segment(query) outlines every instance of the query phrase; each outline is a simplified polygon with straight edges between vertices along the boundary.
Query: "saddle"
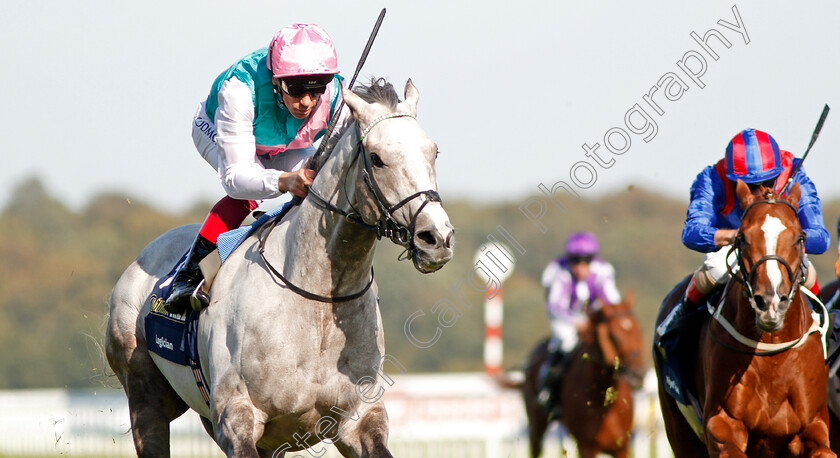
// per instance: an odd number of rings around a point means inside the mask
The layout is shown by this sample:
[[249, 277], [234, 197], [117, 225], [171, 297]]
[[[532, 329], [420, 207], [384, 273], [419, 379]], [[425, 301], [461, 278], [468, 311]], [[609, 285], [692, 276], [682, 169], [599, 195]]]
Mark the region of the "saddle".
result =
[[234, 229], [221, 234], [217, 240], [217, 250], [212, 252], [199, 262], [199, 266], [204, 277], [204, 282], [202, 288], [209, 294], [210, 288], [223, 262], [251, 235], [271, 221], [281, 221], [293, 206], [293, 202], [288, 202], [268, 212], [257, 211], [253, 212], [253, 216], [257, 219], [252, 224]]

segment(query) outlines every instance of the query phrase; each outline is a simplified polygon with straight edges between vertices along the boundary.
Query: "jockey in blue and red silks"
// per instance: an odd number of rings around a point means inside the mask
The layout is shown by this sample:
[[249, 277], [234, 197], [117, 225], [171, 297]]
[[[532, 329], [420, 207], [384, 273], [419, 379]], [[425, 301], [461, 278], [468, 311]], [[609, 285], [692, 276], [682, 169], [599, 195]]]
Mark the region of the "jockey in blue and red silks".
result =
[[548, 345], [549, 355], [540, 370], [541, 387], [538, 400], [544, 407], [555, 408], [550, 414], [551, 418], [559, 416], [560, 406], [553, 398], [558, 391], [551, 388], [562, 378], [562, 373], [568, 359], [579, 342], [579, 332], [588, 322], [587, 312], [599, 310], [604, 304], [617, 304], [622, 300], [615, 283], [615, 270], [611, 264], [597, 256], [599, 251], [599, 244], [595, 235], [589, 232], [576, 232], [568, 237], [565, 247], [565, 254], [549, 263], [542, 275], [542, 283], [546, 288], [546, 305], [552, 335]]
[[[706, 302], [707, 297], [719, 286], [727, 282], [730, 276], [727, 267], [727, 254], [740, 226], [742, 210], [734, 188], [739, 179], [754, 188], [759, 185], [772, 187], [778, 192], [782, 189], [800, 160], [787, 151], [780, 150], [775, 140], [767, 133], [752, 129], [746, 129], [734, 136], [727, 146], [725, 158], [699, 173], [691, 188], [691, 197], [681, 241], [689, 248], [706, 254], [704, 264], [694, 274], [688, 286], [680, 308], [676, 311], [675, 318], [683, 316]], [[830, 242], [830, 235], [824, 224], [821, 203], [814, 185], [801, 166], [793, 177], [793, 183], [799, 182], [801, 194], [797, 210], [799, 222], [806, 235], [805, 253], [820, 254], [826, 251]], [[806, 255], [805, 261], [808, 271], [805, 286], [816, 293], [818, 289], [817, 274]], [[733, 255], [729, 259], [730, 267], [735, 267], [737, 261]]]
[[[199, 287], [203, 278], [198, 265], [202, 259], [216, 248], [217, 237], [223, 232], [239, 227], [250, 212], [258, 206], [258, 201], [277, 197], [286, 192], [304, 198], [315, 176], [314, 170], [303, 168], [304, 163], [316, 151], [312, 144], [324, 135], [329, 122], [341, 100], [341, 82], [334, 43], [324, 29], [315, 24], [295, 24], [284, 28], [275, 34], [269, 47], [260, 49], [242, 58], [217, 77], [206, 100], [200, 104], [193, 123], [192, 136], [198, 152], [218, 172], [221, 183], [227, 195], [215, 205], [201, 228], [185, 262], [173, 278], [172, 291], [165, 305], [169, 312], [181, 313], [189, 306], [197, 310], [208, 305], [209, 297]], [[342, 125], [351, 118], [346, 109], [337, 124]]]

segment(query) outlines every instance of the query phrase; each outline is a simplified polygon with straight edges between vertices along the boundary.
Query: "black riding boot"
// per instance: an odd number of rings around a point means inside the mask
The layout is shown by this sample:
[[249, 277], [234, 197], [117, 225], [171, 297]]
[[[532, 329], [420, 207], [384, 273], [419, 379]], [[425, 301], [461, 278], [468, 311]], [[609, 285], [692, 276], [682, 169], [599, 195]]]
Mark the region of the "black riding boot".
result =
[[559, 404], [558, 400], [560, 392], [559, 387], [559, 383], [561, 381], [565, 367], [565, 354], [560, 350], [550, 352], [546, 363], [548, 368], [547, 372], [538, 395], [538, 401], [547, 412], [551, 413], [553, 409], [559, 411]]
[[199, 267], [199, 262], [216, 249], [216, 245], [202, 236], [198, 235], [191, 249], [183, 266], [174, 276], [172, 286], [172, 291], [164, 307], [168, 312], [180, 314], [184, 312], [188, 306], [197, 311], [209, 306], [209, 295], [198, 287], [204, 278]]

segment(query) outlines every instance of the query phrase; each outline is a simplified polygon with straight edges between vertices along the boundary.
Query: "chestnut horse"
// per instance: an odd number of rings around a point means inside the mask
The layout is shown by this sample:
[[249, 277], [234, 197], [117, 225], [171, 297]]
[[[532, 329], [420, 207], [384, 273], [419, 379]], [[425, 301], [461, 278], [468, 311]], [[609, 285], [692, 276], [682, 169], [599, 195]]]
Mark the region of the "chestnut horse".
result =
[[[605, 453], [621, 458], [628, 456], [633, 420], [633, 390], [639, 387], [644, 374], [642, 355], [642, 335], [639, 323], [633, 311], [633, 297], [628, 295], [621, 304], [605, 306], [596, 312], [589, 313], [590, 323], [580, 336], [580, 342], [564, 374], [560, 398], [563, 408], [561, 421], [577, 442], [580, 456], [585, 458], [594, 457], [599, 453]], [[525, 379], [521, 388], [529, 421], [529, 434], [531, 455], [536, 458], [541, 454], [543, 437], [548, 427], [547, 412], [537, 401], [539, 370], [547, 356], [548, 339], [544, 339], [534, 349], [525, 368]]]
[[[831, 364], [829, 367], [827, 390], [830, 424], [829, 437], [832, 450], [836, 453], [840, 453], [840, 391], [840, 377], [838, 377], [838, 366], [840, 366], [840, 355], [831, 355], [840, 351], [837, 347], [840, 343], [835, 341], [833, 346], [829, 346], [829, 361]], [[835, 316], [834, 321], [834, 326], [830, 329], [835, 332], [840, 325], [837, 321], [837, 315], [840, 308], [840, 279], [836, 279], [822, 287], [819, 293], [819, 297], [830, 311], [829, 313]], [[830, 343], [833, 339], [829, 337]]]
[[[770, 188], [760, 187], [754, 192], [740, 180], [736, 187], [742, 210], [741, 226], [729, 255], [737, 257], [738, 266], [712, 317], [701, 324], [695, 353], [682, 360], [684, 371], [694, 384], [701, 416], [697, 434], [680, 409], [680, 405], [667, 393], [658, 359], [655, 364], [659, 378], [660, 402], [668, 438], [676, 456], [755, 456], [836, 457], [829, 447], [828, 413], [825, 384], [827, 375], [822, 338], [826, 313], [814, 315], [800, 288], [806, 273], [804, 261], [804, 236], [796, 213], [801, 191], [795, 183], [786, 197], [780, 197]], [[665, 302], [659, 318], [667, 314], [681, 294], [674, 293]], [[691, 418], [690, 407], [682, 406]]]

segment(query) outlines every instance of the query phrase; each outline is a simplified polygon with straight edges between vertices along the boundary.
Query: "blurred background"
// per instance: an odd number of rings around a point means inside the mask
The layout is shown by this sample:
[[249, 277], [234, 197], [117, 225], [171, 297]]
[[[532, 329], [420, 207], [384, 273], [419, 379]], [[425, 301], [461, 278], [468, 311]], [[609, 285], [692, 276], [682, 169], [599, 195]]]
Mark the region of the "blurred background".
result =
[[[441, 298], [451, 298], [470, 270], [478, 247], [501, 226], [525, 248], [504, 286], [503, 368], [518, 371], [535, 343], [548, 334], [540, 275], [572, 231], [593, 230], [601, 240], [602, 256], [614, 264], [621, 293], [633, 291], [649, 349], [657, 305], [674, 284], [698, 266], [703, 257], [679, 242], [691, 182], [701, 168], [722, 158], [728, 139], [745, 127], [768, 130], [783, 148], [802, 155], [824, 103], [840, 108], [839, 4], [822, 1], [807, 8], [779, 1], [754, 4], [711, 2], [677, 8], [659, 1], [578, 3], [534, 1], [470, 4], [430, 1], [417, 4], [245, 1], [233, 5], [219, 1], [111, 3], [96, 1], [6, 2], [0, 30], [3, 143], [0, 194], [0, 349], [0, 438], [34, 436], [30, 449], [16, 449], [0, 440], [0, 455], [130, 455], [127, 414], [101, 351], [110, 288], [139, 251], [162, 232], [182, 224], [200, 222], [222, 193], [217, 176], [194, 151], [189, 132], [192, 116], [216, 75], [241, 56], [268, 43], [275, 30], [291, 22], [318, 22], [330, 32], [337, 44], [342, 74], [349, 79], [380, 8], [389, 11], [360, 78], [387, 76], [399, 90], [410, 76], [421, 92], [419, 120], [439, 146], [438, 185], [457, 235], [456, 257], [434, 275], [419, 275], [410, 264], [396, 260], [401, 250], [386, 242], [378, 246], [375, 264], [388, 352], [407, 367], [388, 404], [398, 443], [410, 444], [426, 424], [451, 425], [430, 414], [423, 421], [411, 418], [419, 399], [448, 401], [424, 406], [427, 412], [463, 411], [462, 432], [470, 424], [508, 442], [502, 448], [490, 442], [415, 453], [406, 447], [399, 456], [497, 456], [521, 456], [523, 417], [517, 394], [486, 385], [483, 372], [484, 297], [469, 287], [460, 289], [469, 305], [433, 346], [421, 350], [405, 338], [405, 320], [418, 310], [426, 313], [412, 325], [416, 335], [430, 337], [438, 325], [430, 307]], [[840, 208], [840, 126], [833, 112], [805, 165], [823, 200], [826, 224], [834, 240]], [[562, 180], [580, 195], [578, 200], [561, 193], [567, 212], [549, 204], [538, 228], [522, 207]], [[672, 101], [655, 92], [661, 115], [643, 98], [669, 74], [678, 75], [687, 88]], [[637, 436], [655, 451], [657, 405], [644, 397]], [[719, 59], [703, 53], [705, 69], [684, 57], [691, 51], [705, 52], [690, 34], [704, 35], [710, 28], [719, 31], [731, 45], [709, 39]], [[812, 257], [824, 285], [835, 278], [836, 244], [826, 254]], [[608, 152], [606, 133], [618, 126], [632, 139], [622, 154]], [[625, 118], [636, 103], [648, 114], [646, 133], [633, 133]], [[80, 432], [106, 431], [92, 441], [105, 449], [80, 449]], [[597, 144], [602, 166], [580, 147]], [[201, 438], [197, 420], [193, 419], [182, 431]], [[490, 418], [503, 433], [467, 419]], [[681, 60], [699, 75], [699, 85], [678, 65]], [[720, 23], [736, 25], [740, 17], [743, 35]], [[464, 408], [470, 397], [484, 400]]]

